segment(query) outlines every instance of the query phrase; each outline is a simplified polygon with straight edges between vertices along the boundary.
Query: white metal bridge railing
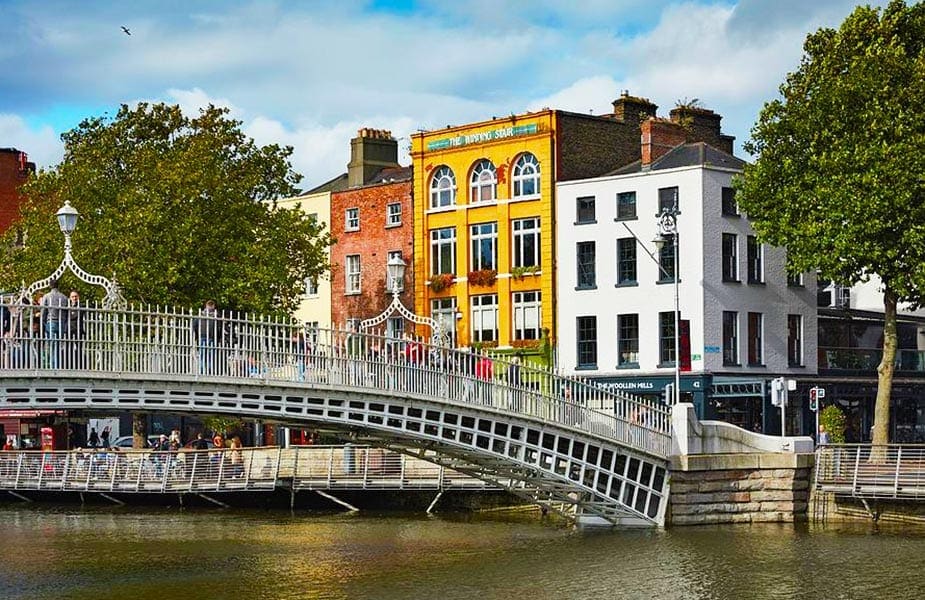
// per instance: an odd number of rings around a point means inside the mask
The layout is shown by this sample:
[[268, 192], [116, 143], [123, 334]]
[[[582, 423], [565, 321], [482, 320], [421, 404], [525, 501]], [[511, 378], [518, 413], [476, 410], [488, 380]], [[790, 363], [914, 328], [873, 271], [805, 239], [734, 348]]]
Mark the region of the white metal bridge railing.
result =
[[424, 338], [390, 337], [382, 332], [360, 333], [346, 329], [312, 328], [293, 320], [226, 312], [179, 312], [164, 308], [107, 309], [95, 306], [49, 308], [12, 303], [4, 305], [2, 365], [7, 370], [41, 378], [43, 371], [112, 374], [134, 374], [166, 378], [219, 379], [228, 383], [266, 382], [296, 386], [321, 384], [423, 396], [485, 406], [519, 414], [609, 438], [655, 456], [667, 457], [670, 449], [670, 409], [663, 402], [607, 390], [581, 377], [563, 377], [538, 364], [520, 364], [517, 359], [431, 345]]
[[382, 449], [360, 446], [304, 446], [284, 449], [276, 447], [170, 452], [137, 450], [8, 451], [0, 452], [0, 490], [17, 491], [55, 491], [125, 493], [189, 493], [255, 491], [272, 491], [281, 485], [296, 490], [361, 489], [402, 490], [500, 489], [495, 486], [427, 461]]
[[867, 444], [822, 445], [817, 451], [814, 482], [816, 490], [861, 498], [879, 498], [910, 499], [925, 498], [925, 445], [896, 445], [874, 446]]

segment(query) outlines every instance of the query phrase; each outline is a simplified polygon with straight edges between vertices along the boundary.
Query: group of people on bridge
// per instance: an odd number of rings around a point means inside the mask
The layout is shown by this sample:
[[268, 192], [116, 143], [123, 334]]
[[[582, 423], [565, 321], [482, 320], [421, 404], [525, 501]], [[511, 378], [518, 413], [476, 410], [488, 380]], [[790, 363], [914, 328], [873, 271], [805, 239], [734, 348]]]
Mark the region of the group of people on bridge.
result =
[[49, 292], [36, 299], [25, 297], [16, 298], [12, 304], [0, 304], [0, 326], [3, 338], [2, 360], [4, 368], [19, 369], [44, 368], [84, 368], [85, 363], [82, 342], [86, 334], [85, 319], [85, 309], [81, 307], [79, 291], [72, 289], [67, 296], [60, 291], [56, 280], [51, 280]]

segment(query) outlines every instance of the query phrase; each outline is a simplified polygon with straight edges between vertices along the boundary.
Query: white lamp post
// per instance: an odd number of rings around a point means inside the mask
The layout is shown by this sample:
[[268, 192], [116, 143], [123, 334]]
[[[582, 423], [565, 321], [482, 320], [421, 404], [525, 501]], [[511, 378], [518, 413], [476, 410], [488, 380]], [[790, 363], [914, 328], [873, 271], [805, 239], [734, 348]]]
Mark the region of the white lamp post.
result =
[[360, 325], [360, 331], [362, 332], [370, 328], [375, 327], [385, 322], [392, 313], [397, 312], [406, 319], [414, 323], [429, 326], [432, 333], [431, 340], [434, 345], [446, 345], [439, 321], [430, 318], [417, 315], [406, 308], [400, 300], [403, 279], [407, 266], [403, 259], [397, 256], [392, 256], [388, 261], [386, 266], [388, 277], [391, 281], [391, 287], [390, 291], [393, 297], [391, 304], [381, 313], [376, 317], [362, 321]]
[[[659, 253], [671, 237], [673, 246], [673, 275], [674, 285], [674, 337], [675, 379], [673, 403], [677, 405], [680, 401], [680, 366], [679, 297], [678, 248], [677, 214], [676, 209], [664, 208], [659, 216], [657, 223], [658, 234], [654, 241]], [[659, 261], [659, 268], [664, 272], [666, 271]]]
[[31, 299], [35, 292], [49, 286], [52, 280], [58, 280], [68, 268], [83, 282], [103, 287], [106, 293], [103, 303], [104, 308], [122, 308], [126, 304], [118, 284], [115, 278], [111, 280], [101, 276], [88, 273], [77, 264], [72, 255], [72, 246], [71, 235], [76, 229], [79, 212], [66, 201], [64, 205], [57, 211], [56, 215], [60, 229], [65, 236], [64, 249], [64, 257], [61, 263], [51, 275], [33, 283], [22, 291], [23, 297]]

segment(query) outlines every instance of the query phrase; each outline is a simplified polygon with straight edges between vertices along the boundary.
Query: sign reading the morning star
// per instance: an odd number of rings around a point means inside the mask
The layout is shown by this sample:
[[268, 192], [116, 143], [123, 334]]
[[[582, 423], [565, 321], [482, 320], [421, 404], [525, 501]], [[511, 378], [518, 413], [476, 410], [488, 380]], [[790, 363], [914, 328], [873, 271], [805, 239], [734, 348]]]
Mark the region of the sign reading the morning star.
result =
[[536, 134], [539, 126], [535, 123], [523, 125], [507, 127], [454, 137], [434, 140], [427, 143], [427, 151], [443, 150], [449, 148], [460, 147], [468, 145], [488, 142], [518, 136]]

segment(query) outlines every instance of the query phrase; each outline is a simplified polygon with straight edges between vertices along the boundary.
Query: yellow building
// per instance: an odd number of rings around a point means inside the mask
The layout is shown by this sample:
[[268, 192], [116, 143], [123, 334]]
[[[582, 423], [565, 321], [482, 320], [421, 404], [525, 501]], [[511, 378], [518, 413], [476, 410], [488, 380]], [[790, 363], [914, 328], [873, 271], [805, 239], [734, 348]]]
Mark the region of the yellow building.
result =
[[613, 113], [593, 115], [573, 113], [551, 109], [413, 134], [411, 151], [414, 173], [414, 250], [415, 312], [439, 319], [461, 347], [476, 344], [504, 347], [536, 346], [545, 329], [555, 344], [557, 274], [563, 269], [577, 269], [576, 264], [558, 265], [555, 254], [556, 182], [600, 176], [640, 158], [640, 122], [655, 115], [657, 107], [648, 100], [624, 94], [613, 102]]

